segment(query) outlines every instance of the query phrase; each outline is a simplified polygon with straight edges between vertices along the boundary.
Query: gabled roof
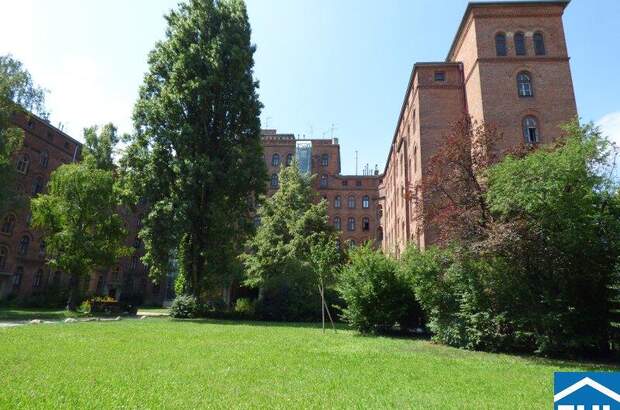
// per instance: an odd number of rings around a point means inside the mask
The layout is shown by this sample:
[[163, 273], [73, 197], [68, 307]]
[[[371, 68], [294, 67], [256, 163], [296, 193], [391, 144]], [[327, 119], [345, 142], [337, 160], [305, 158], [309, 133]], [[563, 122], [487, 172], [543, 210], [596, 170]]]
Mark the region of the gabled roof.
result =
[[445, 61], [450, 61], [460, 35], [465, 25], [468, 16], [473, 8], [484, 7], [511, 6], [509, 7], [518, 6], [547, 5], [555, 5], [562, 6], [563, 8], [567, 7], [571, 0], [524, 0], [520, 1], [483, 1], [469, 2], [462, 18], [458, 29], [454, 37], [453, 41]]

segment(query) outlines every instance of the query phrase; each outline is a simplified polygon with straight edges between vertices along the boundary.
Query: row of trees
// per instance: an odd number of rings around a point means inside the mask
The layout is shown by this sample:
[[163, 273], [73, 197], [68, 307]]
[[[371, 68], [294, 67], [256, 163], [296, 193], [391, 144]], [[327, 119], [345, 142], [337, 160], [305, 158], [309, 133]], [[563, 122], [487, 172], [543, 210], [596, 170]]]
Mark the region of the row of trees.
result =
[[580, 126], [576, 121], [565, 126], [565, 136], [557, 142], [537, 148], [521, 147], [496, 158], [494, 145], [500, 137], [492, 128], [463, 121], [456, 125], [431, 160], [431, 165], [421, 183], [423, 211], [418, 217], [426, 222], [439, 239], [438, 245], [423, 252], [411, 245], [398, 262], [369, 249], [354, 251], [349, 265], [344, 268], [339, 286], [347, 303], [345, 318], [362, 331], [377, 331], [399, 325], [404, 329], [419, 318], [414, 306], [408, 307], [407, 302], [418, 301], [432, 336], [442, 343], [470, 349], [535, 353], [550, 355], [606, 355], [618, 348], [620, 328], [620, 194], [614, 180], [615, 148], [591, 125]]

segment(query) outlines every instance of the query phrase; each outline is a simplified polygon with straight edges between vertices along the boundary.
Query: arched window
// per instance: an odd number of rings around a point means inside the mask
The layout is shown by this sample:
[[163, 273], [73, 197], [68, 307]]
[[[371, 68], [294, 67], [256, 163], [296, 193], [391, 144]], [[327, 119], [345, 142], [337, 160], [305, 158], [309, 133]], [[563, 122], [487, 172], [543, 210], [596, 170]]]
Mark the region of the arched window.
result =
[[335, 229], [337, 230], [341, 230], [341, 221], [340, 217], [334, 217], [333, 224]]
[[381, 241], [383, 240], [383, 228], [381, 227], [377, 227], [376, 232], [376, 240]]
[[290, 153], [288, 155], [287, 153], [286, 161], [286, 165], [289, 166], [292, 164], [293, 160], [293, 155], [294, 154]]
[[44, 256], [46, 252], [46, 244], [44, 240], [42, 238], [39, 242], [39, 256]]
[[273, 188], [277, 188], [279, 185], [279, 179], [277, 174], [272, 174], [271, 179], [271, 187]]
[[356, 241], [352, 239], [351, 238], [348, 242], [349, 249], [350, 248], [354, 248], [356, 245]]
[[327, 153], [321, 155], [321, 166], [326, 167], [328, 166], [329, 162], [329, 157]]
[[382, 218], [383, 214], [383, 209], [382, 205], [378, 205], [377, 208], [376, 212], [377, 218], [378, 219]]
[[143, 215], [142, 213], [138, 215], [136, 221], [136, 229], [141, 229], [142, 225], [142, 221], [144, 217], [144, 213]]
[[136, 237], [134, 241], [133, 247], [136, 249], [140, 249], [141, 245], [141, 241], [140, 238]]
[[370, 222], [368, 217], [363, 217], [362, 224], [362, 230], [365, 231], [369, 231], [370, 229]]
[[39, 288], [41, 285], [43, 276], [43, 272], [40, 268], [35, 274], [33, 278], [33, 288]]
[[27, 174], [29, 166], [30, 159], [28, 155], [27, 154], [23, 154], [19, 156], [16, 167], [18, 173]]
[[531, 77], [529, 73], [525, 72], [520, 72], [517, 76], [518, 93], [520, 97], [533, 97], [533, 90], [532, 86]]
[[334, 199], [334, 208], [341, 208], [341, 199], [340, 195], [337, 195]]
[[20, 240], [18, 248], [18, 254], [24, 256], [22, 255], [27, 255], [30, 242], [30, 238], [28, 235], [24, 235]]
[[532, 116], [528, 116], [523, 119], [523, 133], [525, 140], [525, 142], [531, 144], [540, 142], [539, 132], [536, 118]]
[[41, 176], [37, 176], [34, 180], [33, 182], [32, 189], [32, 195], [34, 196], [42, 192], [43, 188], [43, 179]]
[[43, 150], [40, 155], [40, 164], [43, 168], [47, 168], [49, 163], [49, 155], [48, 151], [44, 150]]
[[355, 218], [353, 217], [349, 217], [348, 220], [347, 225], [348, 231], [355, 231]]
[[272, 156], [272, 166], [279, 166], [280, 164], [280, 157], [278, 153], [274, 153]]
[[497, 56], [506, 56], [507, 54], [506, 39], [506, 35], [503, 33], [499, 33], [495, 35], [495, 40], [496, 52]]
[[526, 53], [525, 38], [524, 33], [520, 32], [517, 32], [514, 36], [515, 51], [516, 55], [522, 56], [527, 54]]
[[348, 208], [353, 209], [357, 208], [356, 207], [356, 201], [355, 196], [352, 195], [348, 197]]
[[0, 269], [4, 269], [6, 266], [6, 264], [8, 256], [8, 248], [5, 246], [0, 246]]
[[9, 214], [4, 217], [1, 228], [0, 227], [0, 232], [7, 235], [11, 235], [13, 232], [15, 225], [15, 217], [13, 214]]
[[322, 174], [320, 178], [320, 187], [323, 188], [327, 188], [328, 184], [328, 177], [326, 174]]
[[366, 208], [365, 209], [369, 208], [370, 203], [369, 198], [369, 196], [365, 195], [362, 200], [362, 208]]
[[535, 54], [538, 55], [545, 55], [546, 53], [543, 34], [540, 32], [538, 32], [533, 35]]
[[14, 291], [18, 290], [21, 284], [23, 276], [24, 270], [24, 268], [20, 266], [19, 268], [18, 266], [13, 276], [13, 289]]

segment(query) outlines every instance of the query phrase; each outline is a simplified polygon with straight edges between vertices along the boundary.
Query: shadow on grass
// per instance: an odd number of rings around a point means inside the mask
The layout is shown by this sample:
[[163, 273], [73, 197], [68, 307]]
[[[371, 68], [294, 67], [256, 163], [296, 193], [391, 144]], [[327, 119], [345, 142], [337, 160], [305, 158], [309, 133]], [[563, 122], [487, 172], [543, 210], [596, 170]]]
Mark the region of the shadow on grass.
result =
[[[536, 364], [554, 367], [560, 370], [577, 368], [582, 370], [597, 371], [620, 371], [620, 365], [617, 359], [611, 358], [599, 359], [595, 358], [571, 359], [535, 356], [531, 354], [525, 354], [498, 352], [490, 352], [467, 350], [432, 342], [430, 334], [405, 334], [401, 332], [394, 332], [375, 334], [363, 334], [356, 332], [346, 324], [341, 322], [335, 324], [337, 331], [353, 331], [352, 336], [358, 338], [385, 338], [415, 341], [425, 341], [437, 346], [453, 350], [454, 352], [487, 354], [491, 355], [515, 357]], [[190, 323], [245, 326], [295, 328], [321, 329], [321, 323], [313, 322], [285, 322], [250, 320], [239, 320], [210, 318], [190, 319], [177, 319], [171, 318], [172, 321], [181, 323], [185, 322]], [[326, 323], [325, 332], [333, 332], [331, 324]]]
[[[263, 327], [276, 327], [299, 328], [321, 329], [322, 327], [321, 323], [313, 322], [284, 322], [272, 321], [250, 320], [219, 319], [215, 318], [202, 318], [180, 319], [170, 318], [171, 321], [183, 323], [183, 322], [190, 323], [206, 324], [229, 325]], [[341, 323], [335, 323], [336, 330], [353, 330], [348, 325]], [[333, 331], [331, 324], [326, 323], [325, 328], [326, 331]]]
[[69, 317], [76, 317], [77, 314], [61, 309], [37, 308], [7, 307], [0, 307], [0, 321], [27, 321], [35, 319], [48, 320], [63, 320]]

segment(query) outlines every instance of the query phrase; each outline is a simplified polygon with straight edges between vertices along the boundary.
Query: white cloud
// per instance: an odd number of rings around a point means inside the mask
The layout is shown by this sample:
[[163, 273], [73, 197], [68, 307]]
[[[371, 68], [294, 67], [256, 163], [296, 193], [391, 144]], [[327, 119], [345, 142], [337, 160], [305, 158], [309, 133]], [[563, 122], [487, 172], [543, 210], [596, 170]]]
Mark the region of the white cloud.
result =
[[609, 137], [613, 141], [620, 147], [620, 112], [613, 112], [605, 115], [597, 121], [596, 125], [598, 125], [605, 136]]

